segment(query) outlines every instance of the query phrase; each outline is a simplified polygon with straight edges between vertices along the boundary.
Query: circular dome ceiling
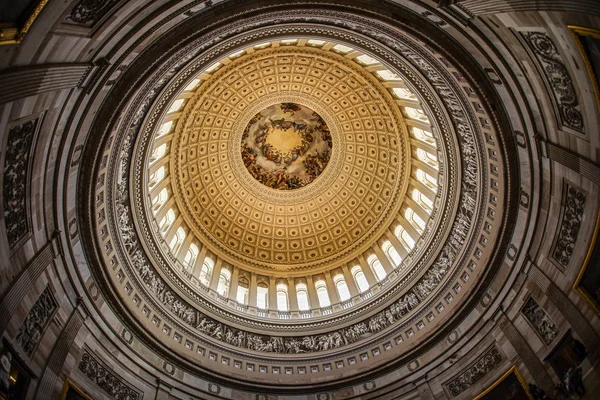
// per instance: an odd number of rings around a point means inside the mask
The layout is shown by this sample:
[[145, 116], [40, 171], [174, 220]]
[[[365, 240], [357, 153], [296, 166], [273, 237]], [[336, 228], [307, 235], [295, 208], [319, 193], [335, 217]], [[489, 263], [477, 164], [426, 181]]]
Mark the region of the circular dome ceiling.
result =
[[[398, 361], [438, 334], [438, 328], [455, 317], [488, 272], [480, 260], [491, 260], [502, 231], [506, 200], [498, 191], [511, 176], [501, 174], [505, 160], [496, 120], [459, 68], [414, 37], [353, 14], [324, 15], [318, 10], [303, 10], [303, 18], [319, 18], [319, 25], [306, 24], [285, 12], [265, 13], [243, 21], [242, 28], [233, 25], [212, 31], [208, 38], [198, 33], [155, 70], [147, 68], [145, 82], [113, 125], [104, 146], [105, 160], [98, 166], [90, 194], [106, 201], [89, 203], [98, 228], [94, 233], [108, 278], [150, 340], [165, 344], [184, 359], [188, 368], [204, 368], [205, 357], [235, 357], [243, 362], [264, 364], [264, 372], [279, 374], [286, 365], [308, 368], [310, 363], [343, 360], [337, 370], [323, 370], [323, 382], [334, 382], [343, 370], [352, 376], [369, 351], [382, 366]], [[210, 371], [225, 376], [236, 366], [224, 362]], [[291, 389], [299, 377], [278, 375], [280, 384]], [[383, 344], [398, 351], [384, 354], [371, 348]], [[335, 25], [340, 21], [352, 21], [353, 33]], [[252, 379], [264, 383], [269, 379], [249, 369]], [[116, 84], [115, 93], [128, 91]]]
[[[387, 89], [360, 65], [336, 54], [319, 49], [287, 47], [259, 49], [251, 54], [244, 54], [220, 68], [196, 89], [196, 93], [186, 104], [177, 125], [172, 142], [170, 168], [175, 177], [173, 188], [183, 219], [201, 242], [210, 246], [211, 251], [231, 262], [285, 270], [314, 266], [354, 254], [356, 249], [370, 244], [397, 215], [408, 184], [408, 137], [401, 113]], [[305, 137], [299, 137], [297, 128], [288, 130], [299, 149], [307, 146], [301, 158], [291, 165], [293, 148], [289, 150], [289, 167], [272, 145], [285, 126], [297, 121], [320, 134], [310, 138], [315, 143], [309, 147]], [[253, 124], [264, 124], [265, 118], [271, 118], [271, 128], [281, 131], [264, 135], [265, 140], [262, 144]], [[252, 152], [260, 157], [248, 165]]]

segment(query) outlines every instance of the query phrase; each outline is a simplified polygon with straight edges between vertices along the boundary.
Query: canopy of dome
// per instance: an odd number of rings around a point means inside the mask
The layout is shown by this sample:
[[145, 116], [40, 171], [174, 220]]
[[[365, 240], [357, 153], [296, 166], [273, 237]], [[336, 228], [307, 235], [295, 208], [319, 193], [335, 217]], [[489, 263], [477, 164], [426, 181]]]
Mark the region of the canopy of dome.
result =
[[[533, 367], [557, 352], [551, 349], [571, 327], [588, 347], [596, 342], [585, 324], [598, 324], [577, 293], [575, 271], [569, 264], [594, 258], [573, 237], [594, 238], [593, 165], [573, 151], [589, 147], [589, 160], [598, 145], [591, 138], [597, 119], [592, 89], [578, 89], [581, 103], [573, 102], [575, 90], [538, 28], [529, 36], [513, 27], [521, 20], [493, 17], [501, 32], [464, 11], [479, 7], [471, 0], [435, 7], [431, 1], [282, 1], [106, 2], [79, 1], [67, 20], [84, 19], [86, 3], [112, 12], [86, 27], [69, 22], [51, 23], [58, 10], [44, 17], [57, 33], [42, 46], [34, 53], [54, 67], [67, 69], [14, 90], [72, 83], [71, 91], [19, 101], [0, 121], [45, 106], [37, 121], [45, 134], [38, 139], [24, 128], [8, 138], [5, 166], [3, 194], [8, 236], [21, 229], [32, 234], [8, 241], [12, 261], [27, 260], [29, 272], [14, 274], [16, 284], [0, 301], [0, 311], [28, 307], [41, 285], [35, 278], [51, 254], [61, 261], [46, 269], [48, 292], [62, 302], [51, 331], [62, 332], [59, 347], [84, 349], [62, 363], [67, 366], [77, 357], [80, 378], [90, 379], [94, 357], [115, 358], [116, 370], [137, 387], [172, 385], [171, 398], [253, 398], [265, 393], [282, 398], [417, 398], [430, 381], [436, 398], [467, 397], [483, 390], [460, 387], [475, 365], [513, 367], [518, 359]], [[22, 335], [5, 311], [8, 341], [17, 343], [44, 333], [41, 324], [21, 324], [32, 332]], [[19, 190], [32, 196], [31, 221], [12, 216], [10, 208], [19, 201]], [[62, 35], [73, 39], [71, 51], [61, 42], [60, 56], [80, 55], [66, 68], [51, 47]], [[12, 352], [29, 361], [54, 357], [41, 345], [39, 351]], [[89, 331], [86, 342], [63, 316], [72, 304], [72, 317]], [[545, 71], [560, 87], [536, 98], [546, 88]], [[35, 161], [16, 156], [27, 145], [36, 150]], [[61, 243], [39, 246], [50, 231]], [[527, 336], [537, 319], [544, 332]], [[588, 82], [582, 68], [576, 71], [577, 82]], [[13, 184], [21, 175], [31, 182], [21, 187]], [[38, 66], [30, 68], [31, 80], [37, 79]], [[531, 368], [536, 383], [542, 369]], [[579, 308], [589, 319], [575, 319]], [[71, 70], [84, 71], [70, 79]]]

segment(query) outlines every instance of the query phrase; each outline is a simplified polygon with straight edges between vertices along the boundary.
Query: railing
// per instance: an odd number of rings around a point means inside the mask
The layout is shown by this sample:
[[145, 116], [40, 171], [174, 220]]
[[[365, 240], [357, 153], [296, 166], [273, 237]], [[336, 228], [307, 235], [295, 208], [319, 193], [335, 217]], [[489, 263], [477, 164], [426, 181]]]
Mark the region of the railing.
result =
[[291, 319], [291, 312], [285, 312], [279, 311], [278, 314], [278, 318], [281, 319]]
[[345, 301], [341, 303], [340, 304], [341, 308], [345, 310], [353, 306], [354, 305], [354, 301], [353, 303], [352, 299], [350, 299]]

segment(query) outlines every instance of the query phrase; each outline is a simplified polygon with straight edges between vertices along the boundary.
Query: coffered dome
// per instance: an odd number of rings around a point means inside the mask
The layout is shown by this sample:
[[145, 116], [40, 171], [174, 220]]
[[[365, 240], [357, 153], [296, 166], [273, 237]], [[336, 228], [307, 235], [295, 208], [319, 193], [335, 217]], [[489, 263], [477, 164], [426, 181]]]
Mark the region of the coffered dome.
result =
[[[600, 342], [595, 270], [598, 202], [598, 111], [588, 55], [597, 33], [571, 24], [598, 25], [597, 19], [573, 13], [531, 11], [550, 2], [435, 1], [296, 1], [79, 1], [40, 3], [33, 16], [46, 22], [23, 27], [12, 49], [1, 52], [16, 66], [38, 59], [41, 64], [4, 70], [0, 80], [0, 123], [9, 133], [1, 137], [2, 193], [0, 312], [4, 353], [12, 354], [16, 391], [30, 383], [36, 392], [22, 398], [70, 396], [71, 389], [94, 398], [218, 399], [451, 399], [484, 398], [498, 386], [530, 382], [552, 389], [563, 364], [582, 357], [585, 376], [596, 376]], [[30, 26], [47, 33], [27, 37]]]

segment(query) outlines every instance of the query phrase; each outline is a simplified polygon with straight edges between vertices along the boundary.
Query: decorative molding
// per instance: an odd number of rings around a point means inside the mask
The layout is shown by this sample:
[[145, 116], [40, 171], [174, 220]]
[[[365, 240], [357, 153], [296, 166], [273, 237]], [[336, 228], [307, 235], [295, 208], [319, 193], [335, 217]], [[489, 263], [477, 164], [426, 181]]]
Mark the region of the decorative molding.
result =
[[31, 356], [34, 352], [42, 337], [48, 325], [58, 308], [58, 304], [53, 295], [49, 286], [46, 286], [32, 307], [22, 324], [15, 338], [17, 344], [27, 356]]
[[571, 259], [583, 217], [586, 197], [583, 192], [565, 183], [566, 186], [563, 204], [563, 216], [561, 222], [552, 252], [552, 258], [558, 262], [562, 267], [567, 267]]
[[489, 372], [499, 365], [503, 358], [495, 344], [490, 348], [476, 361], [465, 370], [455, 377], [449, 382], [444, 385], [448, 392], [454, 397], [467, 390]]
[[29, 198], [29, 192], [27, 182], [30, 160], [32, 154], [31, 150], [34, 142], [36, 129], [39, 122], [39, 117], [16, 126], [9, 130], [5, 153], [3, 176], [3, 196], [4, 218], [8, 243], [10, 248], [14, 248], [30, 231], [30, 224], [27, 199]]
[[129, 385], [112, 372], [114, 370], [108, 367], [88, 349], [84, 348], [82, 357], [79, 363], [79, 368], [88, 378], [105, 391], [117, 399], [137, 400], [142, 398], [141, 392]]
[[548, 316], [546, 312], [541, 308], [534, 298], [530, 296], [523, 307], [521, 311], [524, 316], [543, 340], [546, 345], [549, 345], [557, 337], [559, 332], [558, 329], [554, 323]]
[[0, 86], [2, 90], [0, 93], [0, 104], [4, 104], [19, 99], [43, 93], [65, 89], [76, 88], [91, 67], [91, 64], [81, 63], [64, 63], [62, 64], [47, 64], [27, 66], [3, 70], [0, 76]]
[[107, 13], [111, 8], [123, 0], [80, 0], [71, 11], [68, 17], [66, 18], [65, 23], [87, 27], [94, 27]]
[[553, 93], [555, 101], [559, 109], [562, 125], [583, 133], [584, 123], [575, 88], [572, 80], [561, 56], [558, 52], [557, 48], [548, 35], [544, 32], [533, 31], [531, 32], [522, 32], [521, 34], [534, 54], [544, 73], [546, 79]]

